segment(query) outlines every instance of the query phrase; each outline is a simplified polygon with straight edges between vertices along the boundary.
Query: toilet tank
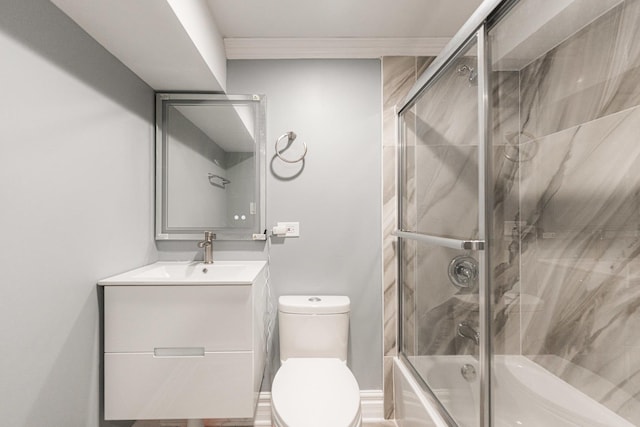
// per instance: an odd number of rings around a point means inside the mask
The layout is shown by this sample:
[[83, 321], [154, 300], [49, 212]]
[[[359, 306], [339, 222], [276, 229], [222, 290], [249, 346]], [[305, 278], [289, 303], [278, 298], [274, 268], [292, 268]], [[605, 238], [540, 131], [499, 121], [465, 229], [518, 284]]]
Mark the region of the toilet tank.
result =
[[337, 358], [343, 361], [347, 359], [350, 301], [347, 296], [310, 296], [280, 296], [278, 305], [280, 350], [280, 360], [283, 362], [289, 358]]

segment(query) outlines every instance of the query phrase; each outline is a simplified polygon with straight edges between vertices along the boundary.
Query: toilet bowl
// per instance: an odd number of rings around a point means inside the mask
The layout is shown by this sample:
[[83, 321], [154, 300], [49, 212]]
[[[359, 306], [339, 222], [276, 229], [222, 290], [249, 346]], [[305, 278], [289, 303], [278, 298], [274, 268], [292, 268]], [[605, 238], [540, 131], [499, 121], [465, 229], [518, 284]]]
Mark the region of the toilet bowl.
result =
[[271, 392], [272, 424], [276, 427], [360, 427], [362, 422], [359, 385], [346, 364], [350, 303], [347, 296], [281, 296], [278, 304], [281, 365], [273, 380]]
[[359, 427], [361, 423], [360, 396], [358, 384], [353, 375], [344, 362], [338, 359], [322, 358], [287, 359], [278, 371], [272, 385], [272, 424], [276, 427]]

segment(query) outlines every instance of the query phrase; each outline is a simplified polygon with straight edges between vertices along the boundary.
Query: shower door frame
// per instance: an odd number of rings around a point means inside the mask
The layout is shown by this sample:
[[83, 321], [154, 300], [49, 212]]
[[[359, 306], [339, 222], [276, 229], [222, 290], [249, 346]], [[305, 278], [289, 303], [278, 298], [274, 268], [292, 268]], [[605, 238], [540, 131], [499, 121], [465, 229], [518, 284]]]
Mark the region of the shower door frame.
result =
[[[451, 427], [458, 427], [455, 421], [415, 369], [403, 352], [403, 323], [401, 314], [403, 309], [403, 279], [401, 266], [403, 251], [402, 239], [414, 240], [435, 246], [478, 251], [480, 271], [478, 280], [479, 290], [479, 328], [480, 337], [479, 360], [480, 371], [479, 376], [480, 397], [479, 408], [479, 427], [492, 427], [493, 409], [491, 391], [492, 351], [491, 254], [493, 230], [493, 174], [492, 161], [493, 151], [491, 137], [490, 83], [489, 79], [490, 61], [489, 44], [487, 38], [488, 31], [497, 16], [501, 16], [519, 0], [485, 0], [471, 17], [452, 39], [425, 72], [419, 78], [397, 110], [398, 137], [397, 199], [398, 217], [397, 235], [398, 289], [398, 342], [399, 356], [411, 370], [444, 421]], [[478, 164], [478, 240], [462, 240], [446, 238], [407, 231], [402, 229], [404, 187], [402, 178], [405, 174], [405, 151], [403, 126], [400, 125], [402, 114], [412, 107], [427, 88], [436, 80], [451, 61], [455, 60], [462, 51], [475, 41], [477, 43], [478, 91], [478, 135], [479, 139]]]

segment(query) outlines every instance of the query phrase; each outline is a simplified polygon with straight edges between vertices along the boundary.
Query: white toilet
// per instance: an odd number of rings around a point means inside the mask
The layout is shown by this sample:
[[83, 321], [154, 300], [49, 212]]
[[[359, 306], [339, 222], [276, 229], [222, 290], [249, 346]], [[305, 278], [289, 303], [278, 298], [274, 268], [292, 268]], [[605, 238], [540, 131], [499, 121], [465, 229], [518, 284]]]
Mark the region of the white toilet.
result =
[[271, 394], [272, 402], [272, 424], [276, 427], [361, 427], [360, 391], [356, 380], [346, 364], [348, 340], [350, 302], [347, 296], [280, 296], [278, 306], [280, 341], [280, 357], [282, 364], [273, 381]]

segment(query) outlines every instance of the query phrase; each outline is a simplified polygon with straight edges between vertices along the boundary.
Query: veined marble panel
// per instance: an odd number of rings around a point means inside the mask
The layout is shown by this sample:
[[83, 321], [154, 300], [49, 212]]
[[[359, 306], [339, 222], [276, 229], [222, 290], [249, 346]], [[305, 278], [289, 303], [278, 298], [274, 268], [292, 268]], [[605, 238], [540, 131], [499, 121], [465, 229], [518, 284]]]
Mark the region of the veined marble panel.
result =
[[[506, 145], [511, 147], [519, 144], [520, 118], [519, 113], [520, 103], [519, 92], [520, 76], [520, 72], [504, 71], [495, 71], [491, 73], [492, 93], [491, 97], [492, 103], [492, 107], [491, 114], [493, 123], [492, 132], [492, 145], [497, 146]], [[506, 152], [515, 158], [513, 150]]]
[[416, 342], [418, 337], [416, 326], [418, 313], [417, 308], [416, 290], [420, 277], [418, 270], [420, 264], [417, 262], [418, 250], [417, 242], [412, 240], [403, 240], [402, 254], [403, 256], [400, 263], [402, 272], [402, 281], [400, 285], [402, 288], [402, 299], [401, 324], [403, 337], [401, 350], [408, 355], [418, 355]]
[[416, 73], [417, 77], [419, 77], [425, 72], [428, 67], [435, 59], [436, 58], [432, 56], [430, 57], [417, 57], [416, 60]]
[[477, 58], [473, 56], [464, 56], [452, 62], [428, 88], [415, 105], [417, 145], [478, 145], [478, 102], [477, 71]]
[[633, 349], [640, 348], [640, 333], [626, 333], [630, 327], [640, 327], [640, 289], [635, 273], [640, 257], [640, 147], [636, 140], [640, 132], [640, 106], [598, 119], [527, 143], [537, 145], [536, 154], [530, 161], [521, 163], [521, 219], [527, 222], [522, 231], [521, 252], [521, 292], [535, 302], [530, 311], [522, 312], [523, 332], [523, 352], [563, 379], [634, 423], [640, 425], [640, 383], [640, 354]]
[[520, 354], [520, 316], [521, 302], [519, 285], [520, 275], [519, 179], [520, 151], [519, 88], [519, 71], [496, 71], [491, 73], [492, 93], [491, 99], [492, 103], [491, 117], [493, 121], [492, 132], [493, 156], [493, 232], [491, 250], [491, 284], [493, 295], [491, 310], [493, 314], [493, 348], [495, 354]]
[[498, 145], [493, 147], [493, 192], [494, 196], [493, 219], [493, 236], [491, 248], [491, 287], [493, 295], [491, 310], [493, 314], [493, 347], [495, 354], [520, 354], [520, 319], [521, 303], [519, 283], [520, 279], [520, 239], [519, 204], [519, 162], [517, 157], [513, 158], [509, 146]]
[[640, 0], [626, 0], [546, 54], [521, 70], [521, 116], [523, 124], [522, 130], [538, 137], [560, 131], [640, 104], [640, 42]]
[[383, 146], [396, 147], [396, 116], [394, 107], [400, 104], [411, 88], [416, 80], [416, 57], [400, 56], [396, 57], [382, 57], [383, 93]]
[[395, 414], [394, 401], [394, 389], [393, 366], [396, 356], [384, 356], [383, 359], [384, 372], [383, 381], [383, 396], [384, 394], [383, 410], [384, 418], [388, 420], [393, 419]]
[[[477, 238], [478, 180], [477, 152], [478, 136], [478, 111], [477, 58], [473, 56], [463, 56], [452, 62], [426, 90], [414, 106], [416, 125], [416, 167], [415, 186], [416, 222], [412, 223], [409, 218], [403, 218], [403, 228], [424, 233], [457, 238]], [[474, 52], [475, 45], [468, 50]]]
[[408, 217], [405, 223], [408, 229], [435, 235], [467, 239], [477, 238], [478, 231], [478, 147], [461, 145], [441, 146], [422, 145], [416, 147], [416, 169], [415, 190], [416, 214], [415, 223], [410, 222]]
[[383, 208], [383, 267], [383, 305], [384, 333], [383, 356], [396, 356], [396, 337], [397, 325], [396, 318], [398, 302], [396, 284], [397, 275], [396, 238], [391, 234], [397, 227], [397, 199], [395, 190], [396, 166], [395, 147], [383, 147], [383, 190], [385, 197]]
[[479, 325], [479, 311], [477, 282], [471, 289], [458, 289], [449, 279], [448, 274], [449, 264], [455, 257], [463, 255], [470, 256], [478, 260], [478, 254], [474, 252], [439, 247], [423, 244], [417, 244], [417, 255], [420, 262], [416, 274], [417, 282], [415, 292], [417, 323], [417, 336], [416, 345], [417, 355], [449, 355], [478, 354], [478, 348], [473, 341], [467, 338], [460, 337], [457, 332], [458, 325], [462, 322], [467, 322], [478, 331]]
[[[402, 101], [416, 80], [416, 65], [418, 61], [423, 64], [430, 60], [411, 57], [384, 57], [382, 61], [383, 79], [383, 231], [384, 278], [383, 283], [383, 310], [384, 328], [383, 347], [384, 361], [383, 365], [384, 405], [384, 413], [386, 418], [392, 418], [394, 414], [394, 406], [392, 376], [393, 356], [397, 356], [397, 319], [398, 315], [397, 270], [397, 257], [396, 238], [390, 234], [397, 228], [397, 203], [396, 174], [397, 160], [396, 156], [397, 140], [396, 115], [394, 107]], [[410, 140], [408, 145], [415, 146], [415, 120], [410, 119], [405, 129]], [[407, 307], [413, 307], [412, 292], [405, 293]], [[408, 326], [408, 333], [413, 334], [412, 327]], [[409, 192], [415, 194], [414, 190]]]

